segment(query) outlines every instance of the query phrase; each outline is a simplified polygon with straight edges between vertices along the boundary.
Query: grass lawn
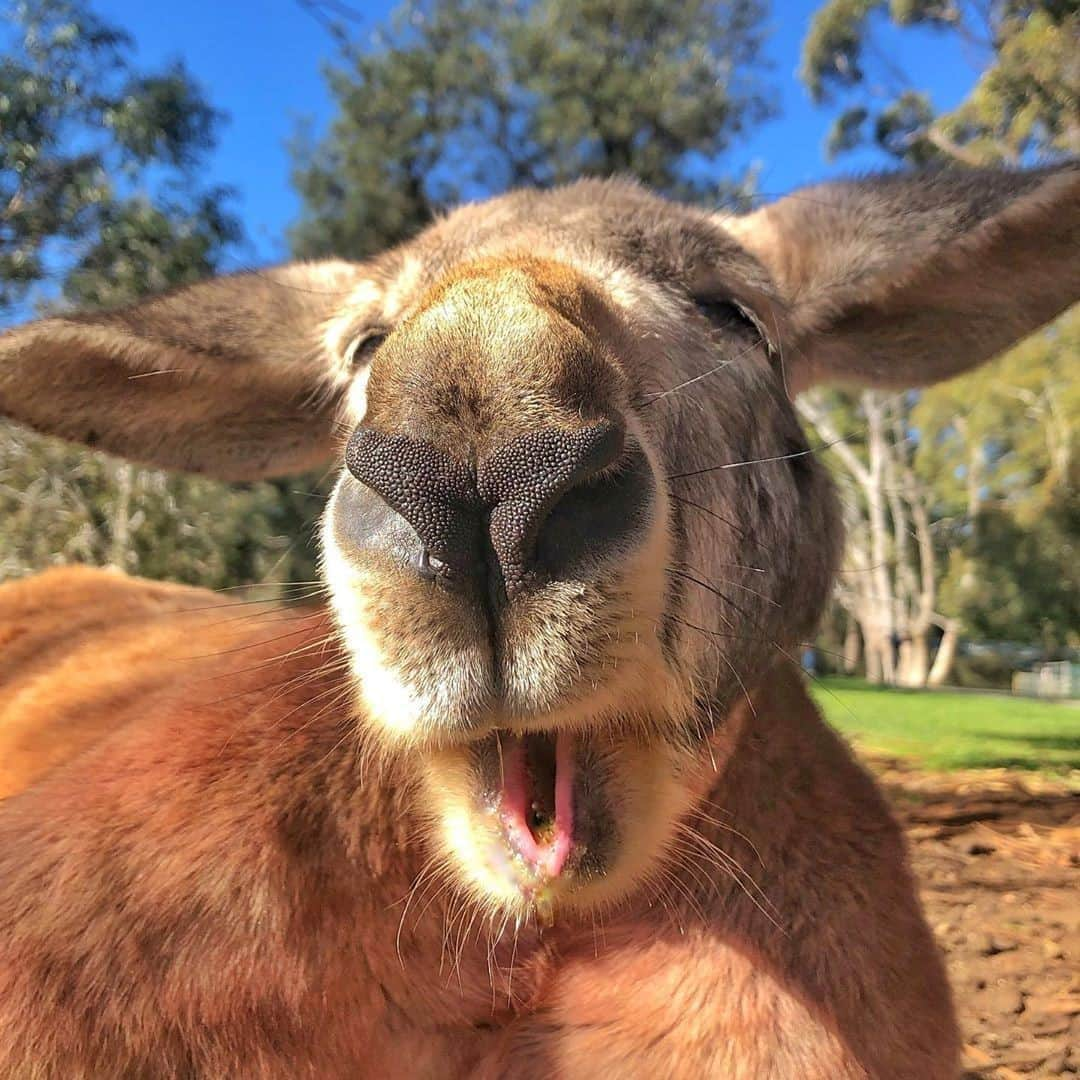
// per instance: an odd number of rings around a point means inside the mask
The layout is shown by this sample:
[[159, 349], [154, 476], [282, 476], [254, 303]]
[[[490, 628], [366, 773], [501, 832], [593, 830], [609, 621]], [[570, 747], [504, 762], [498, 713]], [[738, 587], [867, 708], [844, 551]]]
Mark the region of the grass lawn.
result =
[[1080, 704], [1039, 701], [991, 694], [885, 689], [853, 679], [825, 678], [812, 683], [812, 694], [829, 721], [862, 749], [910, 759], [929, 769], [996, 767], [1003, 766], [1060, 772], [1080, 768]]

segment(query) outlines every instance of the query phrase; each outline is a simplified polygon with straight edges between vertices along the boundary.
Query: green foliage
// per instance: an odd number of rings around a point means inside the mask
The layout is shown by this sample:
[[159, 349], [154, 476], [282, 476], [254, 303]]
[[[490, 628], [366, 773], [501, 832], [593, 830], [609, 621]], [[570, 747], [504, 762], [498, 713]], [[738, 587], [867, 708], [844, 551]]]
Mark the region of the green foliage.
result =
[[545, 186], [585, 175], [631, 174], [658, 190], [713, 202], [745, 195], [747, 182], [717, 181], [721, 157], [733, 139], [769, 114], [770, 107], [752, 75], [758, 62], [763, 12], [758, 0], [584, 0], [405, 0], [388, 32], [376, 35], [368, 48], [346, 50], [343, 65], [328, 72], [340, 112], [327, 139], [318, 145], [303, 137], [296, 143], [296, 181], [306, 207], [292, 238], [297, 253], [365, 256], [416, 232], [444, 205], [464, 197], [482, 197], [522, 184]]
[[886, 7], [881, 0], [830, 0], [815, 14], [803, 45], [800, 75], [816, 100], [825, 99], [829, 83], [845, 86], [857, 85], [865, 76], [860, 62], [866, 22], [871, 12]]
[[1080, 152], [1080, 10], [1075, 4], [1051, 3], [1023, 6], [1034, 9], [1029, 16], [1015, 15], [1003, 20], [995, 45], [997, 60], [988, 67], [968, 99], [952, 113], [941, 117], [940, 125], [950, 143], [965, 147], [976, 161], [1019, 160], [1029, 151], [1058, 150], [1072, 155]]
[[993, 507], [982, 511], [967, 542], [952, 550], [942, 588], [942, 604], [961, 618], [967, 633], [976, 639], [1011, 640], [1038, 644], [1050, 655], [1064, 655], [1067, 647], [1080, 649], [1080, 503], [1074, 494], [1066, 502], [1048, 509], [1046, 514], [1026, 524], [1007, 512]]
[[1041, 516], [1078, 485], [1080, 462], [1075, 443], [1080, 421], [1080, 382], [1076, 377], [1080, 343], [1080, 308], [1072, 309], [1046, 329], [1034, 335], [1000, 358], [963, 377], [923, 391], [911, 422], [928, 436], [920, 440], [917, 459], [921, 472], [934, 481], [944, 501], [955, 505], [967, 497], [968, 486], [974, 475], [978, 501], [995, 504], [1027, 522]]
[[[120, 301], [212, 270], [221, 248], [237, 237], [237, 226], [224, 207], [225, 191], [198, 191], [190, 172], [211, 146], [218, 117], [180, 66], [154, 73], [137, 72], [129, 62], [130, 42], [123, 33], [99, 20], [81, 0], [16, 0], [9, 46], [0, 58], [0, 319], [25, 298], [32, 285], [58, 278], [65, 296], [77, 302]], [[107, 297], [100, 282], [90, 286], [90, 277], [113, 278]]]
[[247, 582], [313, 580], [314, 550], [310, 529], [322, 500], [292, 492], [301, 485], [293, 480], [284, 491], [271, 482], [237, 487], [138, 467], [0, 424], [0, 580], [59, 564], [111, 565], [144, 576], [220, 588]]
[[214, 195], [204, 195], [190, 206], [164, 197], [155, 203], [140, 195], [99, 207], [99, 232], [68, 270], [63, 285], [64, 295], [71, 303], [83, 308], [113, 307], [138, 297], [203, 279], [216, 264], [221, 249], [238, 235], [233, 222]]
[[869, 686], [856, 680], [832, 678], [820, 680], [811, 687], [815, 700], [831, 724], [868, 752], [907, 759], [931, 769], [1013, 767], [1057, 772], [1080, 769], [1080, 708], [1069, 704], [973, 693], [906, 691]]
[[[893, 158], [915, 164], [955, 160], [969, 165], [1021, 160], [1031, 153], [1080, 153], [1080, 6], [1073, 0], [1043, 0], [1020, 3], [1005, 0], [828, 0], [814, 17], [803, 45], [801, 78], [816, 101], [857, 98], [857, 104], [843, 107], [826, 147], [830, 153], [842, 153], [869, 142]], [[979, 57], [985, 68], [968, 96], [954, 111], [938, 114], [928, 97], [913, 86], [876, 43], [883, 20], [897, 27], [920, 26], [959, 36], [968, 52]]]
[[923, 392], [912, 416], [912, 424], [927, 436], [920, 439], [916, 465], [934, 487], [945, 527], [940, 535], [948, 566], [942, 588], [943, 606], [961, 617], [969, 634], [979, 637], [1033, 641], [1053, 652], [1067, 646], [1080, 649], [1080, 456], [1076, 443], [1080, 422], [1080, 382], [1075, 378], [1080, 347], [1080, 308], [1074, 308], [1051, 326], [977, 372]]

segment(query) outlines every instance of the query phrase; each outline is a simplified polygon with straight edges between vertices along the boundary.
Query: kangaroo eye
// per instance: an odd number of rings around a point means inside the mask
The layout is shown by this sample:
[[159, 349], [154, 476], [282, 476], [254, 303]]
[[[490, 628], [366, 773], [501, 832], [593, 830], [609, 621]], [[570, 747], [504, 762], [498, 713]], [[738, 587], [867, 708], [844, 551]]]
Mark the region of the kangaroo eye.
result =
[[359, 334], [346, 351], [346, 359], [351, 369], [357, 369], [365, 366], [370, 363], [375, 353], [388, 336], [390, 330], [378, 328], [371, 328]]
[[749, 332], [759, 337], [764, 337], [756, 320], [744, 309], [733, 301], [725, 299], [714, 299], [702, 297], [695, 297], [694, 302], [700, 312], [717, 328], [731, 330], [737, 332]]

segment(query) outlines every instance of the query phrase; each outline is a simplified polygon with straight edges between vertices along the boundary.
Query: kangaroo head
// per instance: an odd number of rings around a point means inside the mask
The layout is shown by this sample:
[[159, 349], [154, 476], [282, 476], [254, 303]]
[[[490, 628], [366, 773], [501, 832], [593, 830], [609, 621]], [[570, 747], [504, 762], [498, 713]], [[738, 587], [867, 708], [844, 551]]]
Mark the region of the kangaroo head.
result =
[[966, 371], [1048, 320], [1080, 295], [1080, 169], [1053, 170], [892, 176], [808, 190], [736, 219], [666, 202], [629, 183], [587, 181], [545, 193], [517, 193], [457, 210], [408, 243], [366, 263], [326, 262], [221, 278], [119, 311], [41, 320], [0, 339], [0, 412], [34, 427], [157, 464], [244, 480], [336, 459], [341, 469], [322, 527], [324, 567], [368, 744], [415, 762], [432, 846], [478, 899], [517, 912], [586, 909], [615, 900], [657, 866], [682, 813], [725, 762], [731, 709], [813, 630], [827, 599], [843, 538], [830, 482], [795, 418], [793, 395], [822, 379], [904, 388]]

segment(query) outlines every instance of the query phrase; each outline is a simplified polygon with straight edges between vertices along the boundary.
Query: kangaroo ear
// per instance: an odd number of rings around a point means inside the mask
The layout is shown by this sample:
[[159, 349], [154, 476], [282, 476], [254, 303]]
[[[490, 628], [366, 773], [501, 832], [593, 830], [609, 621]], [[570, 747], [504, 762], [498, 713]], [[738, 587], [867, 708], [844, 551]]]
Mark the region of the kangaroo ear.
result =
[[212, 475], [225, 480], [246, 480], [299, 471], [325, 463], [335, 451], [335, 415], [351, 378], [333, 333], [334, 319], [362, 280], [360, 268], [341, 262], [294, 265], [215, 279], [111, 312], [48, 318], [0, 335], [0, 415], [35, 429], [154, 465]]
[[1080, 164], [1028, 171], [960, 170], [890, 175], [808, 188], [751, 214], [722, 223], [766, 267], [789, 305], [793, 340], [785, 343], [785, 372], [792, 393], [819, 382], [834, 381], [885, 387], [923, 386], [959, 374], [990, 358], [1053, 318], [1080, 298]]

